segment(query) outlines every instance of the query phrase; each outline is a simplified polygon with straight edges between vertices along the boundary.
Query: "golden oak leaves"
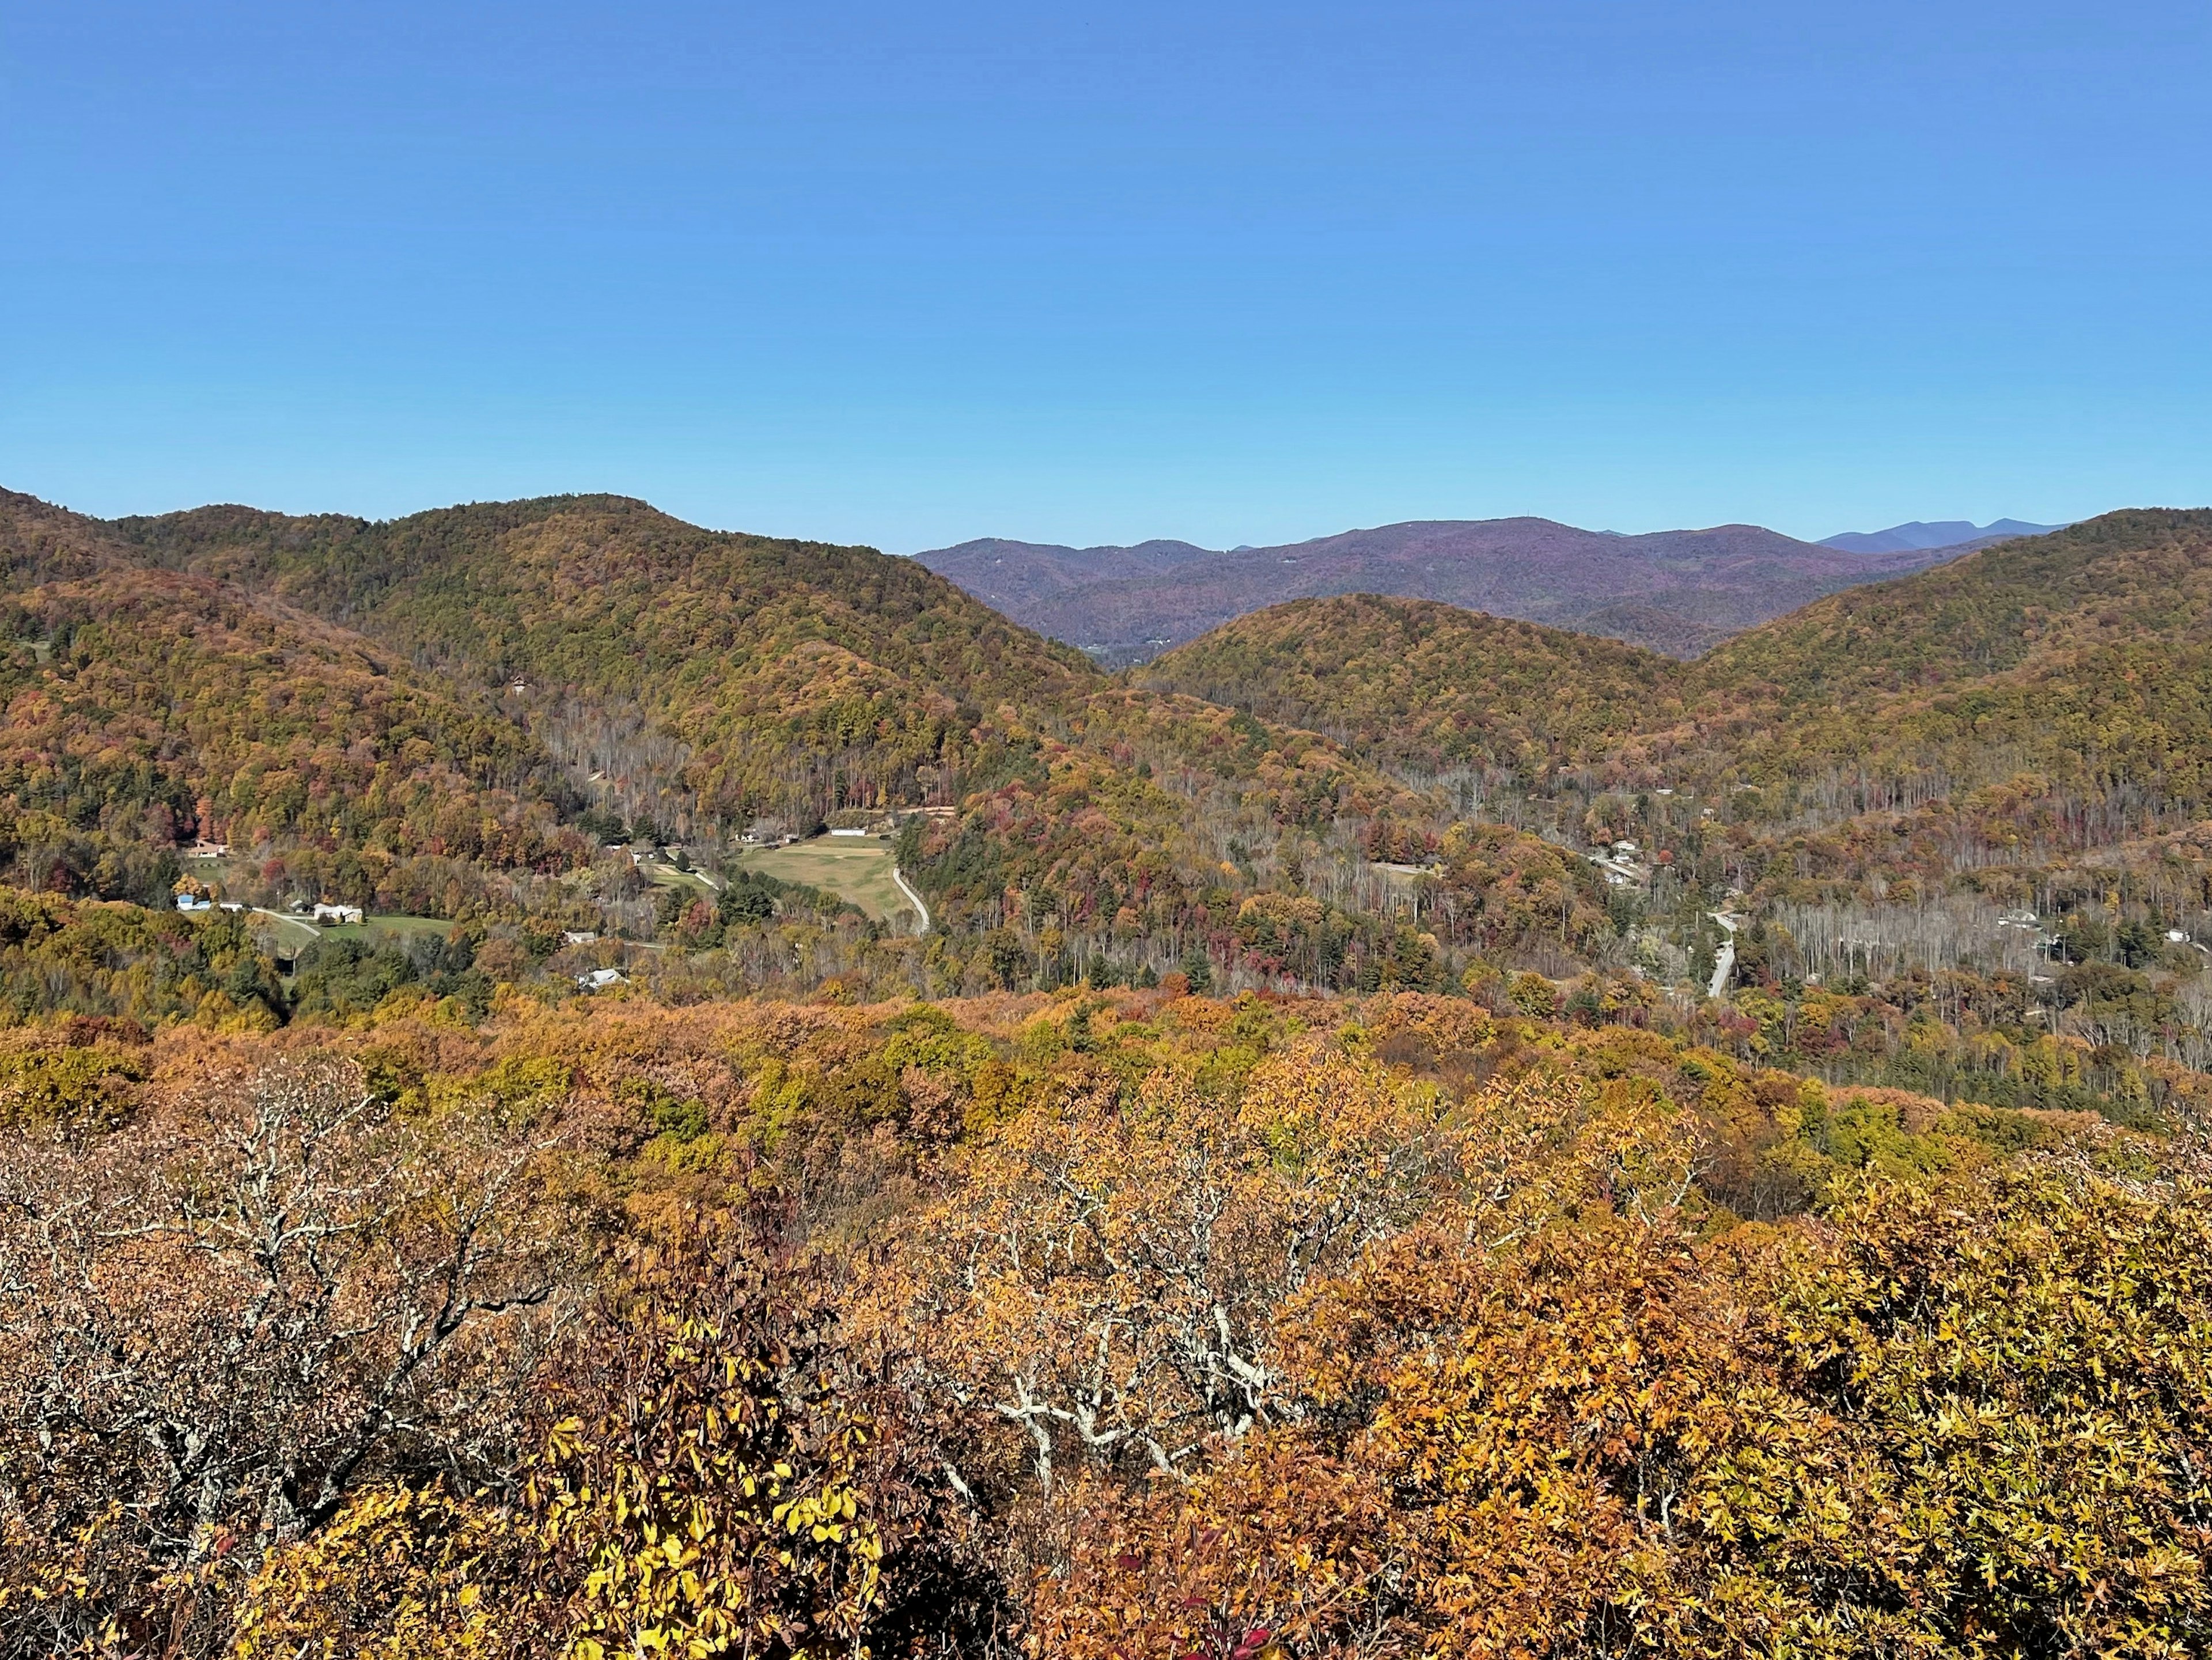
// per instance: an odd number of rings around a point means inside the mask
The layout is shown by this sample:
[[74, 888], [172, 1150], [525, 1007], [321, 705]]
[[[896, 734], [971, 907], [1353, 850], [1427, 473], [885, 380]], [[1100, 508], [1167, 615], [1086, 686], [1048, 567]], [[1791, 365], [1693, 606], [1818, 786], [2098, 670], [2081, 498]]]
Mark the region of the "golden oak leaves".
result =
[[298, 1655], [391, 1655], [455, 1660], [506, 1653], [515, 1629], [547, 1618], [543, 1604], [516, 1590], [529, 1540], [510, 1514], [483, 1502], [457, 1499], [441, 1489], [380, 1486], [354, 1499], [328, 1529], [271, 1553], [243, 1594], [232, 1650], [236, 1660], [285, 1660]]
[[1544, 1655], [1563, 1651], [1668, 1578], [1664, 1539], [1690, 1507], [1686, 1490], [1695, 1456], [1729, 1433], [1740, 1374], [1726, 1303], [1698, 1295], [1692, 1255], [1679, 1237], [1615, 1221], [1589, 1231], [1556, 1231], [1501, 1251], [1469, 1250], [1458, 1239], [1424, 1231], [1377, 1249], [1350, 1276], [1319, 1288], [1300, 1313], [1340, 1365], [1306, 1422], [1257, 1432], [1230, 1458], [1182, 1490], [1155, 1489], [1096, 1545], [1082, 1548], [1066, 1584], [1043, 1588], [1043, 1616], [1072, 1634], [1071, 1653], [1182, 1653], [1207, 1623], [1246, 1624], [1294, 1636], [1299, 1653]]
[[1036, 1652], [1071, 1660], [1123, 1660], [1139, 1655], [1227, 1660], [1237, 1653], [1325, 1655], [1346, 1651], [1352, 1634], [1376, 1635], [1376, 1609], [1408, 1565], [1392, 1535], [1389, 1489], [1369, 1472], [1329, 1457], [1309, 1442], [1285, 1433], [1251, 1437], [1235, 1456], [1198, 1475], [1188, 1487], [1163, 1486], [1146, 1491], [1086, 1481], [1070, 1494], [1069, 1504], [1085, 1521], [1066, 1568], [1037, 1578]]
[[[2212, 1643], [2204, 1498], [2212, 1462], [2212, 1187], [2185, 1140], [1988, 1137], [1979, 1159], [1869, 1161], [1895, 1183], [1827, 1169], [1822, 1214], [1735, 1227], [1697, 1195], [1717, 1136], [1752, 1143], [1815, 1112], [1893, 1111], [1904, 1134], [1948, 1134], [1941, 1103], [1808, 1086], [1648, 1032], [1579, 1031], [1413, 994], [1290, 1005], [1120, 994], [917, 1008], [531, 1013], [468, 1032], [394, 1020], [374, 1034], [375, 1075], [410, 1123], [498, 1102], [540, 1130], [587, 1128], [604, 1226], [629, 1213], [662, 1250], [625, 1258], [577, 1342], [547, 1362], [523, 1428], [435, 1419], [362, 1479], [332, 1521], [272, 1550], [240, 1626], [258, 1654], [701, 1652], [907, 1652], [969, 1597], [1054, 1657], [1577, 1656], [2200, 1654]], [[146, 1603], [65, 1537], [97, 1509], [46, 1531], [1, 1512], [11, 1574], [102, 1612]], [[677, 1106], [727, 1140], [732, 1162], [714, 1187], [643, 1189], [638, 1138]], [[145, 1102], [264, 1043], [168, 1032], [145, 1048]], [[214, 1580], [159, 1591], [200, 1597], [189, 1654], [228, 1628], [243, 1549]], [[681, 1196], [696, 1190], [763, 1207], [773, 1238], [696, 1226]], [[72, 1067], [21, 1082], [71, 1099], [108, 1081]], [[433, 1468], [474, 1472], [479, 1486], [423, 1487]], [[884, 1173], [840, 1190], [864, 1155]]]
[[1863, 1604], [1898, 1627], [1972, 1652], [2198, 1653], [2212, 1638], [2212, 1522], [2204, 1495], [2212, 1445], [2212, 1202], [2200, 1158], [2169, 1183], [2113, 1177], [2074, 1158], [2041, 1158], [1959, 1183], [1874, 1184], [1820, 1234], [1796, 1239], [1780, 1262], [1764, 1328], [1791, 1392], [1831, 1414], [1843, 1428], [1822, 1459], [1728, 1472], [1738, 1545], [1755, 1541], [1773, 1578], [1802, 1587], [1792, 1620], [1812, 1631], [1840, 1596]]
[[872, 1422], [836, 1383], [824, 1310], [789, 1304], [775, 1268], [739, 1229], [709, 1223], [643, 1256], [634, 1290], [615, 1301], [576, 1370], [569, 1399], [578, 1409], [555, 1424], [526, 1491], [538, 1540], [533, 1577], [553, 1595], [565, 1595], [566, 1652], [579, 1660], [649, 1652], [703, 1655], [752, 1648], [797, 1657], [841, 1651], [857, 1644], [879, 1598], [886, 1533], [869, 1490], [878, 1437]]
[[1310, 1655], [1991, 1656], [2073, 1653], [2171, 1657], [2203, 1652], [2212, 1632], [2204, 1473], [2212, 1467], [2212, 1205], [2201, 1179], [2149, 1185], [2042, 1158], [1997, 1174], [1932, 1187], [1875, 1183], [1821, 1230], [1752, 1228], [1704, 1245], [1663, 1222], [1584, 1217], [1484, 1251], [1425, 1229], [1379, 1248], [1296, 1311], [1319, 1410], [1303, 1423], [1261, 1430], [1194, 1482], [1125, 1500], [1061, 1580], [1040, 1587], [1041, 1617], [1073, 1654], [1205, 1652], [1205, 1633], [1237, 1627], [1292, 1632]]
[[1105, 1467], [1184, 1468], [1209, 1443], [1271, 1419], [1281, 1404], [1268, 1351], [1274, 1311], [1312, 1277], [1334, 1270], [1366, 1243], [1402, 1226], [1455, 1183], [1457, 1129], [1435, 1090], [1403, 1083], [1322, 1039], [1308, 1039], [1261, 1063], [1237, 1099], [1203, 1092], [1188, 1074], [1162, 1067], [1124, 1102], [1104, 1069], [1072, 1063], [1047, 1090], [951, 1159], [946, 1196], [911, 1224], [864, 1301], [864, 1318], [913, 1342], [931, 1383], [1014, 1431], [1043, 1486], [1073, 1457]]

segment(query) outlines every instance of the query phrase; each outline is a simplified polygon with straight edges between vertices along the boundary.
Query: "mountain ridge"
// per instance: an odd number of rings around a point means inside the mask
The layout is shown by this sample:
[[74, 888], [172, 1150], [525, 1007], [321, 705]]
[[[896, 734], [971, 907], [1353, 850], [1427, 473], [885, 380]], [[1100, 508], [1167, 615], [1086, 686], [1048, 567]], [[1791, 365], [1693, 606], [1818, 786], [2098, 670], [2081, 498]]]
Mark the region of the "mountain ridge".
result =
[[[1625, 840], [1675, 855], [1651, 903], [1668, 931], [1650, 962], [1680, 981], [1716, 896], [1732, 885], [1770, 901], [1910, 873], [1917, 883], [2008, 856], [2024, 824], [2052, 860], [2086, 832], [2169, 835], [2208, 798], [2208, 624], [2212, 514], [2124, 513], [1935, 566], [1814, 550], [1751, 526], [1629, 538], [1526, 520], [1490, 526], [1489, 579], [1553, 577], [1550, 604], [1671, 629], [1675, 654], [1422, 597], [1317, 594], [1250, 614], [1144, 669], [1110, 677], [915, 562], [863, 549], [702, 530], [625, 496], [575, 495], [445, 508], [386, 522], [222, 507], [107, 523], [20, 497], [0, 498], [0, 570], [13, 672], [0, 824], [17, 877], [68, 893], [160, 893], [192, 833], [228, 835], [251, 848], [226, 869], [229, 898], [266, 905], [313, 894], [451, 917], [470, 913], [719, 939], [711, 903], [654, 891], [617, 844], [681, 840], [726, 878], [743, 857], [738, 834], [898, 819], [895, 856], [933, 919], [927, 963], [823, 944], [797, 912], [781, 939], [754, 939], [747, 973], [967, 985], [1165, 974], [1187, 959], [1339, 988], [1442, 983], [1474, 952], [1550, 972], [1630, 958], [1620, 899], [1579, 851]], [[1422, 521], [1234, 557], [1282, 573], [1372, 552], [1464, 576], [1466, 526]], [[1745, 630], [1746, 585], [1817, 585], [1837, 570], [1905, 569]], [[1598, 543], [1643, 594], [1592, 605], [1540, 557]], [[1183, 544], [1152, 546], [1163, 583], [1218, 562]], [[1402, 887], [1433, 866], [1437, 890]]]
[[1999, 519], [1978, 526], [1967, 520], [1940, 521], [1911, 521], [1870, 532], [1844, 532], [1821, 539], [1818, 545], [1860, 553], [1891, 553], [1949, 548], [1966, 551], [2015, 538], [2047, 534], [2065, 526], [2037, 524], [2010, 519]]
[[1543, 771], [1606, 761], [1618, 770], [1657, 767], [1676, 780], [1801, 780], [1841, 763], [1900, 776], [1935, 767], [1960, 787], [1993, 781], [1996, 769], [2033, 770], [2045, 785], [2101, 790], [2100, 778], [2126, 775], [2191, 800], [2212, 781], [2212, 653], [2200, 642], [2212, 631], [2212, 510], [2140, 509], [2106, 514], [2046, 535], [2009, 539], [1923, 571], [1844, 590], [1728, 638], [1688, 663], [1587, 636], [1418, 599], [1364, 595], [1293, 600], [1241, 617], [1131, 672], [1140, 681], [1340, 734], [1352, 752], [1423, 768], [1474, 764]]
[[912, 556], [1036, 631], [1081, 646], [1108, 664], [1140, 661], [1236, 617], [1284, 599], [1363, 592], [1443, 601], [1494, 615], [1605, 634], [1682, 655], [1839, 587], [1919, 569], [1937, 556], [1917, 550], [1869, 557], [1798, 541], [1757, 526], [1733, 525], [1623, 536], [1526, 516], [1488, 520], [1410, 520], [1267, 547], [1211, 554], [1178, 542], [1079, 550], [990, 538]]

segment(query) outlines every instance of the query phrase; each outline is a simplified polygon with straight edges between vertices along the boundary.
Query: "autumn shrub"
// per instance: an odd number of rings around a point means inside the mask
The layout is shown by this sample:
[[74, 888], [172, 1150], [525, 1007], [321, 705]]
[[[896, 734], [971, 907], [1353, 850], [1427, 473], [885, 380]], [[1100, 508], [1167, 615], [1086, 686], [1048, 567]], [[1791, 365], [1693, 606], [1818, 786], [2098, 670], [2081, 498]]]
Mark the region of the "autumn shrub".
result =
[[2212, 1638], [2206, 1472], [2212, 1468], [2212, 1196], [2200, 1178], [2123, 1179], [2069, 1158], [1936, 1183], [1872, 1183], [1816, 1229], [1760, 1229], [1700, 1244], [1675, 1222], [1591, 1215], [1474, 1251], [1428, 1231], [1395, 1240], [1304, 1299], [1284, 1339], [1309, 1407], [1302, 1418], [1249, 1434], [1193, 1482], [1117, 1493], [1065, 1572], [1039, 1584], [1039, 1620], [1069, 1655], [1212, 1653], [1233, 1630], [1303, 1654], [1996, 1656], [2198, 1655]]
[[85, 1145], [21, 1138], [0, 1147], [0, 1654], [159, 1651], [199, 1655], [220, 1647], [236, 1590], [269, 1551], [329, 1524], [360, 1482], [380, 1475], [494, 1469], [511, 1458], [517, 1391], [567, 1298], [580, 1253], [545, 1184], [541, 1146], [456, 1114], [434, 1128], [403, 1121], [364, 1090], [357, 1067], [323, 1055], [274, 1059], [242, 1075], [223, 1076]]
[[[326, 1041], [79, 1025], [18, 1034], [0, 1053], [15, 1120], [0, 1152], [0, 1657], [645, 1654], [1304, 1660], [1311, 1657], [2160, 1656], [2207, 1652], [2212, 1455], [2212, 1158], [2189, 1139], [1805, 1078], [1644, 1029], [1570, 1027], [1409, 991], [1348, 1002], [1073, 991], [943, 1006], [501, 1008], [482, 1027], [419, 1008]], [[1801, 1182], [1785, 1204], [1759, 1197], [1779, 1171]]]
[[980, 1457], [997, 1479], [1012, 1481], [1021, 1463], [1044, 1489], [1072, 1468], [1179, 1470], [1216, 1438], [1268, 1420], [1280, 1410], [1279, 1382], [1267, 1355], [1276, 1310], [1306, 1282], [1345, 1263], [1367, 1242], [1405, 1227], [1458, 1183], [1461, 1125], [1434, 1087], [1402, 1079], [1324, 1038], [1308, 1037], [1257, 1063], [1237, 1091], [1208, 1092], [1188, 1070], [1159, 1067], [1125, 1101], [1115, 1072], [1091, 1057], [1070, 1054], [1018, 1109], [951, 1154], [939, 1201], [908, 1220], [861, 1289], [859, 1317], [909, 1355], [916, 1389], [969, 1402]]
[[860, 1653], [890, 1657], [934, 1645], [966, 1651], [978, 1633], [1007, 1622], [1004, 1597], [975, 1555], [958, 1505], [941, 1474], [910, 1455], [902, 1430], [842, 1343], [821, 1280], [763, 1230], [758, 1216], [693, 1216], [675, 1237], [632, 1250], [573, 1338], [549, 1362], [534, 1409], [538, 1449], [506, 1481], [465, 1498], [386, 1484], [365, 1488], [325, 1531], [278, 1553], [246, 1596], [240, 1653], [560, 1655], [579, 1660], [641, 1654], [748, 1654], [778, 1660]]
[[1873, 1183], [1817, 1231], [1794, 1237], [1758, 1320], [1758, 1347], [1790, 1394], [1834, 1426], [1820, 1457], [1714, 1471], [1712, 1523], [1775, 1588], [1785, 1644], [1841, 1646], [1844, 1627], [1903, 1648], [1957, 1653], [2175, 1656], [2205, 1652], [2212, 1632], [2212, 1194], [2198, 1157], [2186, 1148], [2166, 1179], [2116, 1174], [2075, 1156], [2041, 1157], [1955, 1183]]

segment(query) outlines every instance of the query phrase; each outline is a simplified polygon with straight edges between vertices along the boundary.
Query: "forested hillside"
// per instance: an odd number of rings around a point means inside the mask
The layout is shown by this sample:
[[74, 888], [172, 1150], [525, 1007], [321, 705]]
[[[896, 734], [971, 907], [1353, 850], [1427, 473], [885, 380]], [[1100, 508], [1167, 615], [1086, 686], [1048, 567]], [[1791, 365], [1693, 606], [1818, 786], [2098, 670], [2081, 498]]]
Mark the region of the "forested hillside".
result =
[[117, 544], [109, 528], [98, 521], [19, 493], [0, 489], [0, 574], [10, 591], [55, 581], [88, 577], [106, 569], [136, 563]]
[[617, 712], [634, 707], [683, 750], [661, 763], [704, 829], [763, 815], [815, 816], [842, 807], [953, 800], [962, 778], [990, 766], [988, 727], [1003, 703], [1034, 708], [1091, 675], [1081, 654], [1045, 644], [918, 567], [864, 550], [702, 531], [626, 498], [581, 496], [458, 508], [382, 524], [327, 518], [291, 519], [226, 508], [118, 523], [115, 531], [150, 562], [216, 575], [282, 599], [369, 635], [409, 659], [492, 686], [514, 682], [574, 702], [564, 740], [620, 765]]
[[1800, 775], [1840, 763], [1893, 770], [1939, 765], [1960, 781], [2027, 769], [2084, 788], [2130, 787], [2188, 801], [2205, 799], [2212, 663], [2203, 646], [2212, 616], [2212, 511], [2112, 514], [2042, 538], [2002, 544], [1925, 575], [1838, 595], [1725, 643], [1697, 665], [1689, 687], [1702, 702], [1735, 706], [1726, 741], [1746, 769]]
[[[1370, 976], [1369, 958], [1404, 958], [1405, 897], [1364, 872], [1377, 818], [1426, 820], [1422, 800], [1328, 742], [1203, 703], [1110, 686], [1080, 655], [1030, 636], [915, 564], [867, 551], [703, 532], [620, 498], [575, 497], [452, 509], [385, 524], [221, 508], [106, 526], [22, 501], [13, 505], [26, 580], [100, 566], [143, 595], [188, 595], [341, 640], [407, 693], [417, 776], [401, 824], [356, 745], [345, 813], [310, 824], [301, 805], [331, 794], [328, 756], [264, 787], [267, 756], [213, 742], [220, 722], [245, 719], [264, 680], [285, 712], [269, 729], [282, 737], [322, 700], [307, 654], [266, 652], [232, 687], [188, 677], [116, 736], [182, 754], [203, 733], [198, 770], [173, 768], [172, 819], [146, 832], [133, 897], [152, 899], [177, 871], [169, 853], [192, 835], [241, 842], [228, 865], [194, 871], [233, 900], [322, 899], [520, 926], [534, 918], [665, 944], [720, 943], [739, 830], [806, 834], [836, 815], [904, 823], [900, 857], [941, 925], [922, 964], [893, 968], [901, 982], [970, 988], [1019, 977], [1152, 977], [1227, 946], [1243, 900], [1285, 879], [1327, 897], [1332, 976]], [[775, 980], [871, 977], [840, 923], [816, 943], [805, 905], [775, 903], [757, 925]], [[633, 858], [598, 849], [628, 840], [692, 843], [710, 875], [672, 886], [643, 879]], [[174, 631], [145, 608], [113, 618], [104, 649], [166, 653]], [[760, 975], [763, 961], [735, 949], [704, 983], [724, 988]], [[28, 612], [82, 601], [50, 585], [24, 590]], [[444, 775], [468, 824], [447, 824], [430, 800]], [[513, 741], [503, 759], [476, 755], [494, 727]], [[435, 871], [393, 870], [411, 854], [445, 860]], [[1443, 958], [1424, 948], [1424, 982], [1448, 973]], [[535, 811], [536, 844], [516, 828]]]
[[[2079, 1035], [2096, 1052], [2205, 1063], [2211, 919], [2211, 672], [2203, 643], [2212, 594], [2212, 514], [2136, 511], [1991, 549], [1921, 575], [1839, 594], [1743, 635], [1692, 664], [1415, 602], [1363, 598], [1293, 603], [1243, 618], [1140, 672], [1147, 678], [1338, 734], [1352, 753], [1413, 779], [1437, 778], [1456, 807], [1605, 859], [1598, 901], [1611, 927], [1577, 937], [1568, 908], [1556, 938], [1573, 957], [1708, 987], [1726, 952], [1740, 1005], [1768, 1043], [1797, 1049], [1802, 1032], [1834, 1032], [1839, 1007], [1856, 1037], [1820, 1038], [1832, 1066], [1983, 1093], [2024, 1087], [2021, 1059], [2035, 1031]], [[1860, 1024], [1886, 1008], [1919, 1024], [1934, 1044]], [[1436, 898], [1448, 897], [1449, 860], [1435, 864]], [[1734, 911], [1731, 939], [1711, 916]]]
[[1489, 1012], [1459, 997], [1213, 1000], [1158, 990], [929, 1005], [506, 1007], [471, 1025], [422, 1002], [301, 1042], [83, 1019], [0, 1041], [0, 1651], [13, 1656], [715, 1655], [1402, 1657], [2191, 1655], [2212, 1640], [2204, 1517], [2212, 1176], [2192, 1138], [1820, 1082], [1735, 1058], [1703, 1035]]
[[343, 865], [373, 882], [395, 865], [426, 853], [503, 867], [567, 869], [588, 860], [588, 842], [559, 823], [574, 801], [544, 747], [486, 696], [422, 678], [358, 636], [205, 579], [112, 568], [100, 575], [0, 594], [1, 798], [19, 882], [166, 903], [181, 845], [199, 837], [286, 848], [313, 865]]
[[[1494, 1001], [1529, 973], [1610, 1007], [1632, 982], [1708, 989], [1715, 976], [1782, 994], [1784, 1049], [1802, 1031], [1856, 1033], [1819, 1062], [1835, 1073], [1996, 1099], [2095, 1101], [2125, 1116], [2163, 1089], [2141, 1065], [2196, 1055], [2204, 1038], [2195, 964], [2208, 895], [2200, 859], [2204, 514], [2124, 514], [1821, 602], [1686, 666], [1618, 643], [1417, 601], [1346, 595], [1255, 613], [1121, 683], [1004, 622], [914, 564], [860, 550], [703, 532], [617, 497], [568, 497], [452, 509], [385, 524], [220, 508], [106, 525], [14, 497], [0, 519], [16, 581], [9, 757], [17, 881], [69, 894], [161, 903], [179, 880], [234, 903], [349, 903], [457, 927], [445, 956], [387, 939], [313, 969], [316, 1006], [365, 1006], [410, 987], [525, 983], [551, 995], [578, 971], [613, 968], [668, 996], [1130, 983], [1469, 990]], [[874, 827], [932, 916], [926, 939], [744, 868], [736, 833], [752, 821], [800, 834], [837, 814]], [[2038, 1031], [2083, 1042], [2098, 1059], [2021, 1083]], [[83, 995], [86, 1013], [142, 1016], [164, 1002], [116, 989]], [[194, 837], [235, 843], [226, 861], [179, 864]], [[300, 933], [262, 946], [289, 960]]]
[[[2205, 797], [2209, 514], [2124, 514], [1809, 607], [1695, 660], [1414, 599], [1310, 599], [1242, 619], [1135, 675], [1105, 676], [909, 563], [861, 550], [706, 532], [616, 497], [559, 497], [369, 522], [221, 509], [105, 524], [15, 496], [0, 502], [0, 1657], [738, 1655], [1201, 1660], [2191, 1655], [2212, 1647], [2206, 1259], [2212, 1244], [2212, 823]], [[868, 861], [908, 912], [836, 891], [836, 859]]]
[[1851, 589], [1738, 635], [1686, 666], [1605, 641], [1423, 602], [1367, 595], [1291, 602], [1243, 617], [1138, 672], [1140, 683], [1189, 692], [1343, 737], [1357, 751], [1428, 765], [1475, 764], [1536, 776], [1560, 766], [1601, 768], [1609, 758], [1666, 770], [1684, 781], [1776, 781], [1842, 767], [1897, 775], [1938, 767], [1960, 781], [1995, 781], [2025, 769], [2094, 789], [2124, 784], [2193, 800], [2203, 796], [2207, 665], [2202, 643], [2212, 622], [2212, 513], [2114, 513], [2046, 536], [2007, 543], [1923, 574]]
[[1682, 695], [1680, 666], [1660, 654], [1605, 638], [1496, 617], [1431, 601], [1362, 594], [1295, 601], [1254, 613], [1157, 660], [1135, 673], [1140, 684], [1178, 690], [1334, 735], [1357, 752], [1415, 766], [1491, 769], [1533, 775], [1599, 762], [1628, 733], [1677, 714]]

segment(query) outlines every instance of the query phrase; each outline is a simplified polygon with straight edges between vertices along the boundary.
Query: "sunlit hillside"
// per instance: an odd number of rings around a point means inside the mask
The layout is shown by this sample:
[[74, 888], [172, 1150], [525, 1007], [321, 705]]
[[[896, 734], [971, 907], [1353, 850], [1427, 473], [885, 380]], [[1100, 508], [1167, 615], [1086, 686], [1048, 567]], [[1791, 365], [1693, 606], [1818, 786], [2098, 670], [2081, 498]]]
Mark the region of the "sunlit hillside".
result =
[[2212, 1238], [2212, 853], [2203, 626], [2212, 514], [2124, 514], [1812, 605], [1686, 664], [1630, 645], [1411, 599], [1308, 599], [1243, 617], [1135, 674], [1108, 678], [906, 560], [701, 530], [618, 498], [562, 497], [368, 522], [218, 509], [106, 524], [12, 496], [2, 507], [0, 1023], [0, 1655], [810, 1653], [1071, 1657], [2195, 1652], [2212, 1634], [2200, 1525], [2207, 1310], [2194, 1274]]

